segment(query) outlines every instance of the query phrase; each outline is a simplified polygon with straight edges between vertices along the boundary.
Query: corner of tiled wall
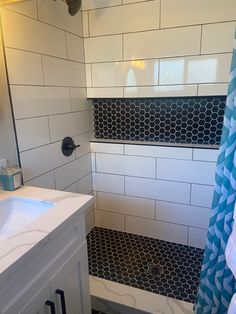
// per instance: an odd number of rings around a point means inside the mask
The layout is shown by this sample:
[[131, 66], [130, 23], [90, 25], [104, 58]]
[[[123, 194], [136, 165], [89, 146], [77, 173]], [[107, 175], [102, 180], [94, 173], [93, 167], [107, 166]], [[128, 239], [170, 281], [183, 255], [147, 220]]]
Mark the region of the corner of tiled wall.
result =
[[95, 207], [95, 221], [98, 226], [110, 229], [144, 235], [150, 237], [197, 247], [204, 248], [210, 214], [210, 210], [213, 190], [215, 168], [218, 151], [213, 149], [206, 149], [175, 147], [163, 147], [157, 146], [102, 143], [91, 142], [93, 173], [93, 187], [96, 198]]
[[[87, 100], [83, 38], [82, 15], [81, 11], [73, 17], [68, 14], [66, 5], [62, 1], [32, 0], [26, 2], [10, 5], [2, 10], [2, 19], [7, 66], [19, 149], [24, 181], [26, 185], [83, 193], [88, 194], [92, 193], [92, 183], [90, 149], [89, 141], [91, 133], [91, 102]], [[71, 136], [77, 144], [82, 145], [69, 157], [65, 157], [61, 151], [61, 145], [62, 139], [67, 136]], [[89, 209], [86, 219], [89, 230], [94, 225], [93, 210]]]

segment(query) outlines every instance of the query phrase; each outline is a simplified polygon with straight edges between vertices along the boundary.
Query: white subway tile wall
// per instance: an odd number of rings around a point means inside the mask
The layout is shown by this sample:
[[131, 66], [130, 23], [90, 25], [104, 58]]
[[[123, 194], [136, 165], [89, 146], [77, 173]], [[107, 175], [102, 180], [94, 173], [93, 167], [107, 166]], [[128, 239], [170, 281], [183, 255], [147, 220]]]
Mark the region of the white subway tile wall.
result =
[[[69, 16], [66, 7], [63, 3], [44, 0], [37, 1], [33, 0], [22, 4], [9, 5], [6, 9], [2, 9], [2, 16], [6, 56], [16, 129], [24, 182], [28, 185], [53, 189], [61, 189], [66, 191], [90, 194], [92, 190], [92, 173], [89, 140], [92, 128], [90, 118], [91, 102], [86, 99], [85, 63], [82, 28], [82, 12], [73, 17]], [[69, 157], [65, 157], [61, 151], [61, 140], [67, 136], [72, 136], [75, 141], [76, 145], [82, 145]], [[94, 226], [94, 210], [90, 209], [86, 219], [88, 231]]]
[[[10, 5], [2, 11], [5, 49], [19, 148], [25, 184], [91, 194], [93, 178], [93, 188], [96, 199], [96, 224], [103, 227], [141, 234], [161, 239], [200, 247], [204, 247], [213, 192], [214, 171], [217, 154], [215, 150], [209, 150], [133, 145], [92, 143], [90, 152], [89, 138], [92, 127], [90, 119], [91, 104], [86, 98], [86, 86], [88, 98], [149, 97], [212, 95], [225, 95], [226, 91], [233, 44], [233, 34], [236, 23], [236, 0], [193, 0], [190, 7], [188, 0], [143, 0], [83, 1], [82, 11], [73, 17], [69, 16], [64, 4], [60, 1], [32, 0], [25, 3]], [[76, 144], [82, 144], [69, 158], [61, 155], [61, 139], [68, 135], [73, 137]], [[94, 223], [93, 209], [87, 213], [87, 226], [90, 231]]]
[[163, 147], [157, 146], [120, 144], [92, 142], [91, 147], [93, 158], [93, 189], [96, 193], [96, 225], [107, 228], [135, 233], [165, 240], [203, 248], [210, 217], [210, 210], [213, 193], [214, 175], [218, 151], [213, 149], [200, 149], [176, 147]]
[[212, 0], [208, 1], [200, 0], [192, 0], [190, 6], [188, 0], [151, 0], [101, 1], [85, 0], [83, 4], [83, 20], [84, 26], [86, 71], [89, 78], [88, 98], [145, 97], [183, 96], [226, 95], [226, 84], [228, 80], [233, 42], [233, 36], [236, 23], [236, 2], [232, 0]]

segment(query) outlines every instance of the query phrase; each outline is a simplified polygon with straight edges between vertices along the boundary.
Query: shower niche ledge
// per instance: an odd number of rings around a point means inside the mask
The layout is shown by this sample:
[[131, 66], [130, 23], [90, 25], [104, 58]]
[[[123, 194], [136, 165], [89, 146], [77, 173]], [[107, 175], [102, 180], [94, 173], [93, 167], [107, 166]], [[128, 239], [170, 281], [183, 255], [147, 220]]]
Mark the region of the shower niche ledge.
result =
[[[24, 187], [12, 192], [0, 192], [0, 204], [7, 205], [4, 214], [0, 205], [0, 231], [4, 231], [0, 236], [0, 314], [30, 314], [38, 313], [43, 314], [52, 313], [89, 313], [91, 309], [90, 303], [86, 237], [85, 232], [85, 210], [92, 205], [92, 197], [87, 195], [80, 195], [71, 193], [28, 187]], [[21, 218], [26, 222], [15, 229], [16, 217]], [[26, 212], [27, 202], [31, 211], [29, 220]], [[32, 219], [34, 210], [38, 211]]]

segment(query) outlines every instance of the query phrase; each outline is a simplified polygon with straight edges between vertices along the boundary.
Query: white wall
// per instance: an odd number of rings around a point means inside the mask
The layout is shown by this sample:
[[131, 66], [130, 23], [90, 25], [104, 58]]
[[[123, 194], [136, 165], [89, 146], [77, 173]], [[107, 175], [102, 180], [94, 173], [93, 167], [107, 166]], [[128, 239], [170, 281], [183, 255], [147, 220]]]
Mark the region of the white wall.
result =
[[[62, 1], [35, 0], [11, 6], [2, 11], [2, 18], [7, 65], [15, 119], [24, 183], [29, 185], [89, 194], [92, 190], [91, 164], [89, 140], [91, 129], [90, 121], [91, 105], [86, 98], [86, 83], [84, 59], [84, 51], [82, 33], [82, 22], [81, 11], [74, 17], [69, 16], [66, 5]], [[65, 157], [61, 151], [61, 141], [66, 136], [71, 136], [80, 147], [69, 157]], [[93, 224], [93, 213], [89, 212], [87, 220], [89, 226]]]
[[168, 241], [175, 242], [197, 247], [204, 247], [209, 220], [213, 190], [215, 166], [217, 157], [217, 150], [167, 147], [140, 145], [99, 143], [92, 142], [91, 146], [93, 165], [93, 187], [96, 192], [96, 224], [102, 227], [139, 234]]
[[88, 97], [148, 97], [173, 96], [220, 95], [225, 95], [228, 81], [236, 17], [236, 0], [230, 0], [147, 0], [83, 0], [83, 17], [85, 44], [85, 53], [88, 93]]

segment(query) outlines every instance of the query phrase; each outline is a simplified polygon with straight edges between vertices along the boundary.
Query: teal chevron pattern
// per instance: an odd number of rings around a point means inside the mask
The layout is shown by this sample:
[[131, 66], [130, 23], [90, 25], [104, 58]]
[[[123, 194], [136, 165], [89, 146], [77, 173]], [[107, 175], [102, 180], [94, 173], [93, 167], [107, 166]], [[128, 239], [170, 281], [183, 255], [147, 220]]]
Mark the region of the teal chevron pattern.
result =
[[[236, 45], [234, 44], [227, 98], [222, 135], [215, 177], [215, 186], [213, 199], [211, 216], [202, 267], [198, 294], [198, 298], [194, 307], [195, 313], [200, 314], [226, 314], [232, 296], [236, 290], [236, 282], [231, 272], [226, 263], [225, 256], [225, 251], [227, 242], [232, 230], [233, 222], [233, 214], [236, 197]], [[236, 31], [235, 33], [235, 43], [236, 43]]]

